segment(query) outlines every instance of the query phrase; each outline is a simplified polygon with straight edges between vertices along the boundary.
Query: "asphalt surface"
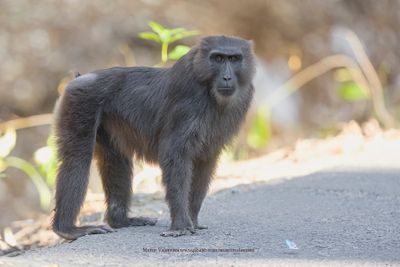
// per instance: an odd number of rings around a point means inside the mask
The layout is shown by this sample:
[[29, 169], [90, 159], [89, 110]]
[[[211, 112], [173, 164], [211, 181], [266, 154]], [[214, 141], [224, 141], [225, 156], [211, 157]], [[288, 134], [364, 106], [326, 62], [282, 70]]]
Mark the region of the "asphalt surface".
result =
[[[167, 213], [163, 214], [156, 226], [136, 227], [122, 229], [112, 234], [87, 236], [70, 243], [59, 244], [53, 247], [33, 250], [16, 257], [0, 257], [0, 265], [9, 266], [179, 266], [347, 266], [400, 266], [400, 168], [380, 167], [373, 168], [363, 166], [330, 169], [304, 176], [289, 179], [276, 179], [269, 182], [238, 186], [218, 192], [208, 197], [201, 213], [200, 222], [209, 226], [209, 229], [200, 231], [194, 235], [175, 238], [166, 238], [159, 235], [168, 225]], [[162, 203], [162, 210], [166, 211], [166, 207]]]

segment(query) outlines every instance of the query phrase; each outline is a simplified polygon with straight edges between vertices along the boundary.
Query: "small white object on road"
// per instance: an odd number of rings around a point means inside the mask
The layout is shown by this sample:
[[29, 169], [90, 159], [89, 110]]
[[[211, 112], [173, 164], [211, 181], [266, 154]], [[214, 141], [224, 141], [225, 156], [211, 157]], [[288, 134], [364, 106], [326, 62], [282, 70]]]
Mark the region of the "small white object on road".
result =
[[298, 248], [297, 246], [293, 241], [289, 240], [285, 240], [286, 244], [290, 250], [297, 250]]

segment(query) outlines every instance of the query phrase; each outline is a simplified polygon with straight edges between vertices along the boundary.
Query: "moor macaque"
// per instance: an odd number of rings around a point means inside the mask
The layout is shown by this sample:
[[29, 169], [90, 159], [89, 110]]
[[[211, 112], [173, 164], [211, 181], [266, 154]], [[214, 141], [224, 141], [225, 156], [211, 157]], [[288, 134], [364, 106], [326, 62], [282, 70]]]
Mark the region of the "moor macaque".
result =
[[186, 55], [169, 68], [133, 67], [118, 67], [90, 72], [77, 77], [69, 83], [56, 108], [56, 118], [55, 127], [60, 165], [57, 178], [55, 214], [53, 221], [53, 229], [59, 235], [67, 239], [75, 239], [83, 235], [107, 233], [113, 230], [107, 226], [76, 226], [76, 220], [87, 190], [89, 169], [94, 154], [102, 179], [107, 205], [105, 220], [111, 228], [146, 225], [154, 225], [156, 220], [143, 217], [129, 218], [127, 214], [131, 197], [132, 167], [132, 157], [159, 164], [162, 170], [162, 180], [166, 190], [166, 200], [170, 209], [171, 227], [161, 236], [177, 236], [194, 233], [198, 229], [206, 228], [198, 223], [198, 215], [209, 185], [220, 152], [238, 130], [249, 107], [253, 94], [252, 80], [255, 72], [254, 56], [251, 42], [235, 37], [211, 36], [205, 38]]

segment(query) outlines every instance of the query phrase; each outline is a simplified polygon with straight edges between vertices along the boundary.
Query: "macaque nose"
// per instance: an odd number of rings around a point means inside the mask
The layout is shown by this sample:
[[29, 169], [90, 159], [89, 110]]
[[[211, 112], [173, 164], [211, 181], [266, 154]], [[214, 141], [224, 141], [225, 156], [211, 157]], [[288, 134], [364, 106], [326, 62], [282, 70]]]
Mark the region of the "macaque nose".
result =
[[230, 75], [227, 74], [223, 76], [223, 79], [226, 81], [228, 81], [232, 79]]

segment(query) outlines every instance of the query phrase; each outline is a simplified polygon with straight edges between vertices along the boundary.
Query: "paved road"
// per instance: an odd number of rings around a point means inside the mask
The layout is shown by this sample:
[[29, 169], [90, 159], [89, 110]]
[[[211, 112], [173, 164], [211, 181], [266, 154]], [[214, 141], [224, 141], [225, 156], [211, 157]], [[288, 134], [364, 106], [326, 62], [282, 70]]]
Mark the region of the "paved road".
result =
[[[74, 242], [58, 245], [54, 247], [34, 250], [14, 258], [2, 257], [0, 261], [5, 265], [22, 266], [92, 266], [200, 266], [204, 265], [229, 266], [400, 266], [400, 169], [388, 168], [349, 167], [324, 171], [305, 176], [289, 179], [277, 179], [270, 182], [241, 186], [225, 190], [208, 197], [202, 212], [201, 222], [208, 225], [210, 229], [201, 231], [196, 235], [177, 238], [163, 238], [158, 234], [167, 228], [168, 221], [162, 218], [156, 226], [151, 226], [123, 229], [111, 234], [84, 237]], [[293, 241], [299, 249], [289, 249], [284, 240]], [[216, 251], [211, 249], [219, 249], [225, 251]]]

